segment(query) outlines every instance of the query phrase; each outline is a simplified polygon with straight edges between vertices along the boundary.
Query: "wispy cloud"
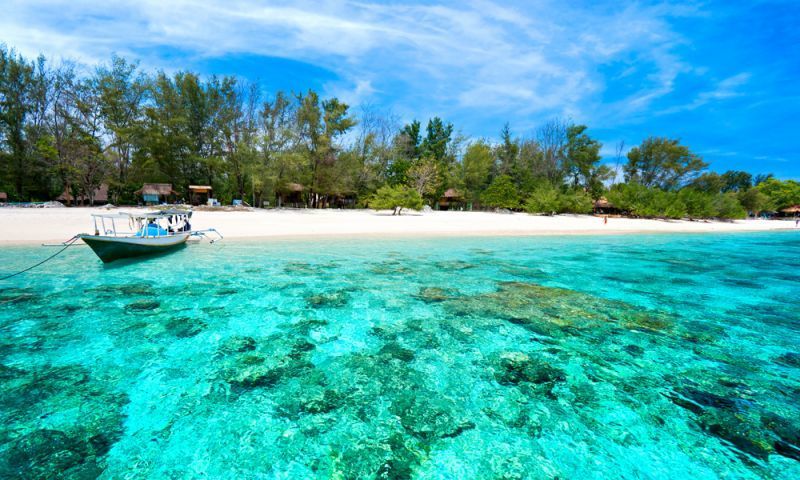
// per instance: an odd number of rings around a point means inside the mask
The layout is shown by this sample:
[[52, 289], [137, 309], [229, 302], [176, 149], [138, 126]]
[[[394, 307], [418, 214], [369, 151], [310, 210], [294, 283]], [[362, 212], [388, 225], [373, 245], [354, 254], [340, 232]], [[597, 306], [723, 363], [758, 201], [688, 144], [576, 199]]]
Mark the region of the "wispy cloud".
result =
[[[485, 0], [442, 4], [345, 2], [272, 2], [268, 5], [253, 0], [192, 2], [184, 1], [95, 2], [50, 0], [11, 2], [0, 24], [3, 40], [30, 55], [43, 51], [52, 55], [62, 55], [86, 62], [104, 62], [113, 50], [122, 54], [160, 48], [179, 49], [191, 57], [210, 57], [244, 53], [289, 58], [319, 65], [338, 73], [349, 85], [350, 96], [361, 101], [382, 91], [381, 84], [399, 85], [398, 97], [408, 94], [450, 109], [488, 109], [538, 115], [588, 116], [607, 81], [597, 71], [598, 66], [613, 61], [629, 61], [631, 71], [648, 70], [641, 87], [613, 107], [626, 115], [648, 108], [652, 101], [670, 92], [676, 76], [687, 68], [670, 50], [682, 40], [670, 28], [666, 18], [677, 13], [662, 6], [629, 6], [623, 9], [570, 7], [543, 0], [512, 5]], [[172, 67], [157, 57], [141, 59], [146, 66]], [[343, 92], [341, 82], [330, 89]], [[678, 14], [696, 14], [684, 8]]]

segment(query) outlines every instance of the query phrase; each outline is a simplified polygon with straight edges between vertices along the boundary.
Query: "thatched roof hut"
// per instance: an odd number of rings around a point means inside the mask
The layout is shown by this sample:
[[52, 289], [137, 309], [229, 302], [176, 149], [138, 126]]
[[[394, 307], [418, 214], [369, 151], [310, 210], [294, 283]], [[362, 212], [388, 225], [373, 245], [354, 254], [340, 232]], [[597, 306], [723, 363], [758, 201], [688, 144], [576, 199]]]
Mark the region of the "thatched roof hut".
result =
[[791, 206], [780, 210], [781, 213], [790, 214], [799, 214], [800, 212], [800, 205], [793, 205]]
[[462, 194], [455, 189], [454, 188], [450, 188], [444, 192], [443, 197], [443, 198], [448, 199], [459, 199], [463, 198]]
[[593, 203], [593, 207], [594, 213], [599, 214], [618, 214], [622, 212], [604, 197], [601, 197]]
[[[64, 191], [55, 199], [58, 201], [68, 203], [78, 202], [82, 204], [90, 199], [87, 195], [81, 194], [75, 197], [65, 187]], [[108, 194], [109, 188], [108, 184], [102, 183], [93, 193], [93, 199], [94, 203], [108, 203]]]
[[172, 189], [172, 184], [160, 183], [145, 183], [142, 188], [136, 191], [134, 194], [141, 195], [146, 203], [159, 203], [167, 200], [170, 196], [177, 195], [177, 192]]
[[0, 202], [7, 202], [8, 198], [7, 193], [5, 192], [1, 192], [0, 190]]

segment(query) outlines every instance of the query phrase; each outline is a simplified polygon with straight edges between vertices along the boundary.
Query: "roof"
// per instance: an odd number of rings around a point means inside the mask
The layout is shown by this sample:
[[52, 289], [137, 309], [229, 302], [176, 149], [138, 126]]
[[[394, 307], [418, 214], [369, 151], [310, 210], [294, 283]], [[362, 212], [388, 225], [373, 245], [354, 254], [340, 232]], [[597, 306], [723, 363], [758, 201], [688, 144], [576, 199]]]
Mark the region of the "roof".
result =
[[286, 186], [286, 190], [290, 191], [291, 192], [302, 192], [304, 189], [303, 185], [296, 183], [287, 183]]
[[211, 191], [213, 187], [206, 185], [189, 185], [189, 187], [188, 187], [190, 191], [196, 191], [200, 192]]
[[594, 202], [594, 207], [597, 208], [614, 208], [614, 205], [609, 202], [605, 197], [600, 198]]
[[[94, 200], [98, 202], [108, 202], [108, 185], [104, 183], [99, 186], [94, 192]], [[69, 202], [73, 201], [73, 197], [71, 193], [65, 188], [62, 194], [55, 199], [61, 202], [65, 201]], [[88, 200], [88, 196], [81, 194], [77, 196], [77, 200], [81, 201]]]
[[176, 193], [172, 188], [172, 184], [160, 183], [145, 183], [141, 189], [136, 191], [135, 194], [146, 195], [168, 195]]
[[7, 200], [7, 193], [5, 192], [0, 192], [0, 199], [5, 200]]
[[800, 213], [800, 205], [792, 205], [792, 206], [779, 210], [783, 213]]
[[462, 196], [460, 192], [453, 188], [450, 188], [444, 192], [443, 197], [446, 198], [461, 198]]

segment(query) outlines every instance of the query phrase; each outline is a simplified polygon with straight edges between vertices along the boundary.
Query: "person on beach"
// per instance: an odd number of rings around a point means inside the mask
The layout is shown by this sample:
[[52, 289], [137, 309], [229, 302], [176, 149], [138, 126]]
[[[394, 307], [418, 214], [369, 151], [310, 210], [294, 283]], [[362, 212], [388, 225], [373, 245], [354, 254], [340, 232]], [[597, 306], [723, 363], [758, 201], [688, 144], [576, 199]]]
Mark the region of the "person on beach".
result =
[[608, 217], [606, 214], [604, 217], [604, 224], [605, 226], [608, 222]]

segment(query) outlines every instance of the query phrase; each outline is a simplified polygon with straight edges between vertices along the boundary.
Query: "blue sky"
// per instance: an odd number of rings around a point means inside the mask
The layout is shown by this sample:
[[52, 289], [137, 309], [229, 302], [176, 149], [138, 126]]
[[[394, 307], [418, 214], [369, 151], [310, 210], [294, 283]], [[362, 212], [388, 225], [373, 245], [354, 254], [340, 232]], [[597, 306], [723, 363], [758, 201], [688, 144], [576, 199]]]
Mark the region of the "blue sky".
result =
[[614, 161], [615, 145], [624, 140], [626, 150], [650, 135], [679, 137], [720, 171], [731, 168], [773, 173], [784, 178], [800, 178], [798, 119], [800, 107], [800, 5], [799, 1], [607, 2], [528, 1], [524, 2], [481, 0], [443, 3], [365, 0], [357, 2], [267, 2], [251, 0], [210, 0], [196, 4], [180, 0], [102, 1], [4, 1], [0, 23], [0, 40], [31, 57], [41, 52], [51, 58], [67, 58], [89, 66], [107, 62], [112, 52], [140, 61], [143, 69], [188, 70], [204, 73], [233, 74], [261, 82], [268, 90], [313, 88], [341, 98], [355, 107], [366, 105], [389, 112], [405, 121], [438, 115], [451, 122], [467, 136], [495, 139], [506, 120], [518, 136], [530, 136], [538, 124], [556, 116], [587, 124], [593, 134], [603, 142], [606, 161]]

